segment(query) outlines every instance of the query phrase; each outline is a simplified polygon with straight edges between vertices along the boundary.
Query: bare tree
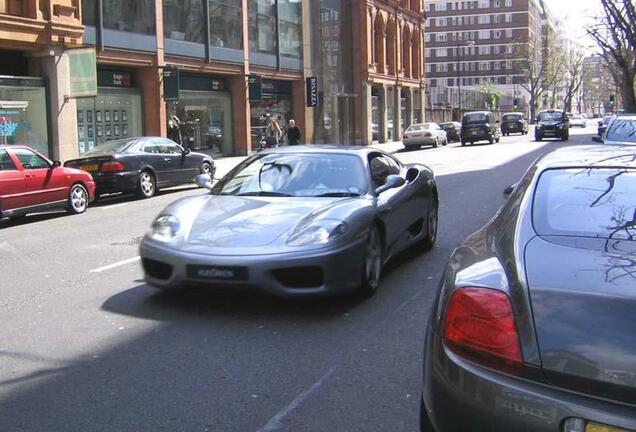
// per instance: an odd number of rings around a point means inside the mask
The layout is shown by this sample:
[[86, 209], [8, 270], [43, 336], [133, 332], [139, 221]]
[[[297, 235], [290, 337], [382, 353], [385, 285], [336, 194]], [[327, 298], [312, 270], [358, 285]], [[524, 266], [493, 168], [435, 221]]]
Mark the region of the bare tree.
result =
[[594, 39], [601, 50], [604, 59], [608, 65], [611, 74], [617, 88], [620, 89], [623, 106], [626, 111], [636, 111], [636, 95], [634, 87], [636, 75], [636, 28], [634, 24], [636, 20], [636, 2], [632, 0], [601, 0], [604, 13], [595, 23], [587, 27], [588, 34]]
[[548, 40], [537, 41], [539, 40], [522, 41], [522, 43], [516, 45], [510, 58], [511, 65], [513, 74], [517, 82], [529, 95], [530, 119], [534, 121], [539, 102], [545, 93], [553, 88], [562, 75], [562, 56], [558, 55], [556, 39], [552, 37]]
[[578, 94], [583, 82], [584, 54], [579, 47], [571, 47], [565, 50], [564, 65], [565, 73], [564, 94], [565, 92], [564, 106], [564, 110], [568, 112], [572, 112], [572, 103], [574, 98]]

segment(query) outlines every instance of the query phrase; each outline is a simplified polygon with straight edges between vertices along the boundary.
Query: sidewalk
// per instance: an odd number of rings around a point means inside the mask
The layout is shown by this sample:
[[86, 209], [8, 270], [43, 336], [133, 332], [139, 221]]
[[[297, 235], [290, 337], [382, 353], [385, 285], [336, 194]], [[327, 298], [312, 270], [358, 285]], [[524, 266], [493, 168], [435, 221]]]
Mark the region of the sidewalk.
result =
[[[248, 156], [236, 156], [234, 157], [227, 157], [215, 158], [214, 160], [216, 168], [215, 178], [219, 179], [227, 174], [232, 169], [246, 158]], [[389, 142], [391, 143], [373, 144], [369, 146], [390, 153], [396, 153], [404, 148], [402, 142]]]

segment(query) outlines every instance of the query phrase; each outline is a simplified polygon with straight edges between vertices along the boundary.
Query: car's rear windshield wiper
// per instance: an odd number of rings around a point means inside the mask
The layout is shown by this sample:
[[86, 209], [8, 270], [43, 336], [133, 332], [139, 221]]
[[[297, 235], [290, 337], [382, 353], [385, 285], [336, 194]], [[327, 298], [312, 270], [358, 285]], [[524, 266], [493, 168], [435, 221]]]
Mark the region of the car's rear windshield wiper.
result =
[[245, 192], [236, 194], [236, 196], [257, 196], [278, 197], [290, 197], [295, 196], [286, 193], [267, 191], [254, 191], [250, 192]]
[[358, 193], [340, 191], [342, 192], [327, 192], [322, 194], [316, 195], [313, 196], [315, 197], [356, 197], [361, 195]]

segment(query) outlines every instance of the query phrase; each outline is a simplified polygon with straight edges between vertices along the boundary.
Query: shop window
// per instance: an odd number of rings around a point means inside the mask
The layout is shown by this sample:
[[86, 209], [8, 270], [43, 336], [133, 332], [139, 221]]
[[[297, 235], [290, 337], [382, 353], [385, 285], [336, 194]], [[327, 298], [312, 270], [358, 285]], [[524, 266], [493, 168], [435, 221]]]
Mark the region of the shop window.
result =
[[155, 34], [155, 0], [103, 0], [104, 10], [104, 27], [108, 29], [118, 30], [133, 33], [138, 33], [151, 35]]
[[177, 0], [163, 0], [163, 7], [164, 31], [164, 36], [169, 39], [182, 40], [199, 43], [205, 43], [205, 0], [193, 0], [189, 1]]
[[97, 0], [82, 0], [82, 20], [84, 25], [91, 26], [96, 26], [96, 6]]
[[45, 155], [49, 155], [46, 94], [44, 86], [0, 85], [0, 144], [23, 144], [33, 148]]
[[210, 32], [210, 43], [212, 46], [238, 49], [242, 49], [242, 15], [241, 0], [208, 0]]
[[261, 138], [265, 135], [266, 128], [272, 120], [277, 122], [282, 131], [288, 125], [288, 121], [292, 118], [292, 97], [291, 93], [264, 93], [263, 98], [261, 102], [253, 102], [250, 109], [251, 119], [251, 126], [252, 146], [256, 147]]

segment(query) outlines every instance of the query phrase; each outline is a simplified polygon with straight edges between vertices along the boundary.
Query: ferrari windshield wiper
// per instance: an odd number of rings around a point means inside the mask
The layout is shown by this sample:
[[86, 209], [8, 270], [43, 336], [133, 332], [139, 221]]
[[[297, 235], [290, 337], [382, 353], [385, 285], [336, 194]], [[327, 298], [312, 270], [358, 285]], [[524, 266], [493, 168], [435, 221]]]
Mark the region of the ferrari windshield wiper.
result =
[[327, 192], [322, 194], [316, 195], [313, 196], [315, 197], [356, 197], [361, 195], [358, 193], [340, 191], [342, 192]]
[[236, 194], [236, 196], [257, 196], [278, 197], [292, 197], [293, 195], [288, 194], [279, 192], [265, 191], [253, 191], [251, 192], [245, 192]]

